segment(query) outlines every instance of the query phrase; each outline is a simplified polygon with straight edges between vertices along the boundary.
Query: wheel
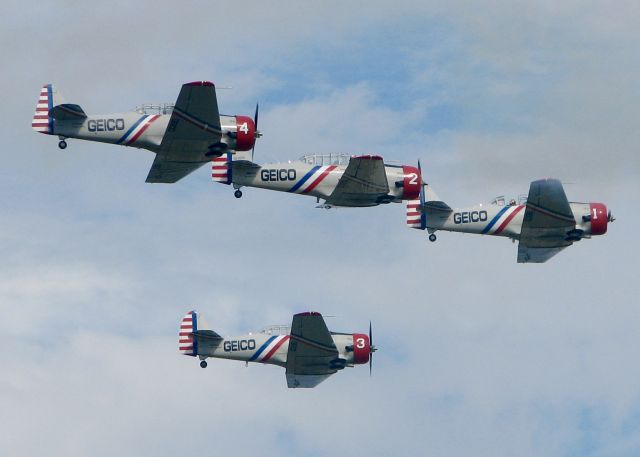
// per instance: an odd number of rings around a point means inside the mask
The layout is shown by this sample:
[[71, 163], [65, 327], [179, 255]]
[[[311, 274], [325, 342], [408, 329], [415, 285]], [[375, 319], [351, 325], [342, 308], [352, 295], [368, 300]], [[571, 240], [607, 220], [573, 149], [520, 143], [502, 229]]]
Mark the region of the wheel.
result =
[[429, 241], [434, 242], [435, 242], [437, 238], [435, 234], [430, 234], [429, 237]]
[[200, 367], [202, 368], [206, 368], [207, 366], [207, 362], [204, 360], [203, 359], [200, 363]]
[[59, 141], [58, 145], [60, 149], [65, 149], [67, 146], [67, 144], [65, 140], [60, 140], [62, 141]]
[[234, 196], [237, 198], [241, 198], [242, 196], [242, 191], [238, 189], [234, 192]]

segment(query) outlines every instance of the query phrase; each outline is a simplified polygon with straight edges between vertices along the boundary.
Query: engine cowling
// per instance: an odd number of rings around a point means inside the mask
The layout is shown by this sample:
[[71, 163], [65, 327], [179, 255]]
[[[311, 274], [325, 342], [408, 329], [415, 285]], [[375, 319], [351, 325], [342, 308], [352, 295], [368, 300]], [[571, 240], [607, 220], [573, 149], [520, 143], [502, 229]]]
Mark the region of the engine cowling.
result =
[[420, 187], [422, 183], [421, 176], [419, 169], [415, 167], [411, 166], [403, 165], [403, 189], [402, 198], [406, 200], [413, 200], [418, 198], [420, 194]]
[[256, 138], [256, 130], [254, 121], [251, 117], [236, 115], [236, 136], [235, 140], [236, 142], [234, 149], [238, 151], [247, 151], [253, 148]]
[[589, 203], [590, 211], [591, 235], [602, 235], [607, 232], [608, 220], [609, 218], [606, 205], [599, 203]]
[[369, 362], [370, 355], [371, 351], [370, 342], [369, 336], [365, 334], [353, 334], [353, 348], [354, 364], [364, 364]]

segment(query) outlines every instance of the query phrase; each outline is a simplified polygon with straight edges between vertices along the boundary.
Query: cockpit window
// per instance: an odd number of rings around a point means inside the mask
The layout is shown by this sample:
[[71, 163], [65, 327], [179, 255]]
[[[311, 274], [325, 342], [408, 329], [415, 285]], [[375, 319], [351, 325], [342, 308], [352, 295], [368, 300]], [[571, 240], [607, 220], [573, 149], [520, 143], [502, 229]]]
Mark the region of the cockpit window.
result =
[[322, 166], [331, 165], [347, 165], [352, 155], [346, 154], [341, 154], [339, 153], [333, 154], [313, 154], [302, 156], [299, 160], [304, 163], [312, 165], [318, 165]]

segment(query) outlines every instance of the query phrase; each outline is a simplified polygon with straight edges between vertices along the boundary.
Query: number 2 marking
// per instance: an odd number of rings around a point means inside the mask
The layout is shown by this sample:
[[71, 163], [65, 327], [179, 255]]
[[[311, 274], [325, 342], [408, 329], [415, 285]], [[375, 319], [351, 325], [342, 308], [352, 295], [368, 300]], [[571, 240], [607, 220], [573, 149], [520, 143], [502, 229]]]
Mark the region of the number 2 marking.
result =
[[416, 173], [412, 173], [408, 175], [409, 180], [409, 184], [413, 185], [417, 185], [418, 183], [418, 176]]

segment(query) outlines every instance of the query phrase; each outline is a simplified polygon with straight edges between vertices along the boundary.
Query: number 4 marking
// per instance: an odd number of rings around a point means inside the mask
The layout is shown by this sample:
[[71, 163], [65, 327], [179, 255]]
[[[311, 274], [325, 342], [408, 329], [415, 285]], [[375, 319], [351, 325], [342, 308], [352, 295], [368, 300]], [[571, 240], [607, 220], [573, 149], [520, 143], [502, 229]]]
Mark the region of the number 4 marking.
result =
[[245, 122], [239, 126], [238, 130], [246, 134], [248, 134], [248, 124], [249, 123]]

